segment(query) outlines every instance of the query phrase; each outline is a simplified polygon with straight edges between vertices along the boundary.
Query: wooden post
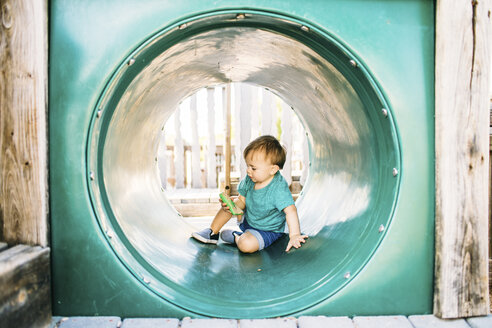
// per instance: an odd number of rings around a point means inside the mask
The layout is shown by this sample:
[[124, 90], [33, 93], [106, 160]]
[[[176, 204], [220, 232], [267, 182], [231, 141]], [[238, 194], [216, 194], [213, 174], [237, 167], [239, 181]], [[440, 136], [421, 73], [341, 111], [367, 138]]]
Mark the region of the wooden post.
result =
[[191, 143], [191, 182], [192, 188], [202, 188], [201, 175], [200, 150], [200, 146], [198, 132], [198, 124], [197, 101], [197, 95], [196, 93], [191, 96], [190, 103], [190, 123], [192, 140]]
[[158, 166], [160, 174], [161, 185], [163, 189], [167, 188], [167, 172], [168, 162], [167, 155], [166, 134], [162, 132], [160, 137], [160, 141], [158, 147]]
[[274, 123], [273, 116], [274, 105], [272, 93], [268, 90], [263, 90], [262, 95], [261, 118], [261, 135], [270, 135], [274, 133], [272, 127]]
[[489, 313], [488, 278], [488, 238], [487, 234], [488, 192], [488, 134], [489, 124], [488, 101], [490, 65], [491, 25], [491, 1], [437, 0], [436, 16], [435, 101], [436, 199], [436, 244], [434, 310], [435, 315], [444, 318], [454, 318], [485, 315]]
[[0, 238], [11, 244], [25, 243], [35, 245], [47, 246], [48, 242], [47, 143], [46, 115], [47, 105], [47, 2], [42, 0], [0, 0], [0, 68], [0, 149], [0, 221], [1, 227]]
[[215, 124], [215, 103], [214, 98], [215, 92], [215, 88], [207, 88], [207, 98], [208, 120], [208, 131], [207, 164], [207, 188], [217, 188], [217, 179], [216, 168], [217, 164], [216, 157]]
[[229, 82], [225, 88], [225, 142], [224, 149], [225, 165], [224, 172], [225, 176], [224, 181], [226, 187], [228, 187], [225, 191], [227, 195], [230, 195], [231, 181], [231, 120], [231, 86]]
[[185, 163], [185, 156], [184, 145], [181, 132], [181, 123], [180, 119], [181, 109], [180, 105], [176, 111], [175, 110], [174, 117], [175, 132], [174, 151], [174, 162], [175, 170], [176, 188], [184, 188], [185, 184], [185, 171], [184, 167]]
[[38, 246], [32, 247], [24, 245], [18, 245], [0, 253], [0, 327], [48, 327], [51, 319], [50, 263], [50, 252], [48, 248], [42, 248]]
[[241, 132], [243, 128], [241, 120], [241, 112], [242, 94], [242, 90], [244, 85], [241, 83], [233, 83], [232, 88], [234, 96], [233, 105], [231, 109], [233, 119], [234, 129], [234, 133], [232, 139], [234, 140], [233, 157], [231, 161], [232, 171], [236, 172], [240, 172], [240, 165], [242, 159], [241, 146]]
[[293, 144], [292, 140], [293, 138], [292, 129], [292, 115], [293, 115], [291, 107], [283, 101], [281, 103], [282, 108], [281, 131], [282, 129], [281, 139], [282, 145], [286, 148], [287, 152], [286, 161], [283, 168], [282, 173], [288, 184], [290, 186], [292, 182], [292, 167], [291, 163], [292, 159]]
[[306, 182], [309, 171], [309, 164], [310, 160], [309, 155], [309, 148], [307, 135], [303, 135], [302, 138], [302, 153], [303, 157], [302, 162], [302, 171], [300, 179], [300, 185], [304, 187]]
[[240, 110], [239, 116], [236, 116], [236, 118], [239, 122], [240, 129], [239, 134], [239, 140], [236, 144], [238, 149], [237, 152], [239, 156], [236, 161], [239, 163], [240, 178], [241, 180], [246, 177], [247, 168], [246, 163], [243, 157], [243, 151], [247, 146], [251, 139], [251, 119], [252, 97], [252, 86], [246, 84], [242, 84], [240, 89], [241, 97], [241, 101], [238, 107]]

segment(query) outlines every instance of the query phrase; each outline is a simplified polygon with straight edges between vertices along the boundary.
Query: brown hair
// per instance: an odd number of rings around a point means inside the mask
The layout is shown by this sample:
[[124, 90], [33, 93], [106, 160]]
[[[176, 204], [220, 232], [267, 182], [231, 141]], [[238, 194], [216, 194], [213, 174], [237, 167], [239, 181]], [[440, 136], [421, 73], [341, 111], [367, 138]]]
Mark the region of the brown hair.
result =
[[265, 135], [257, 138], [248, 144], [243, 153], [244, 158], [246, 158], [250, 152], [263, 151], [272, 164], [279, 166], [280, 169], [282, 169], [285, 163], [286, 159], [286, 151], [285, 149], [276, 138], [270, 135]]

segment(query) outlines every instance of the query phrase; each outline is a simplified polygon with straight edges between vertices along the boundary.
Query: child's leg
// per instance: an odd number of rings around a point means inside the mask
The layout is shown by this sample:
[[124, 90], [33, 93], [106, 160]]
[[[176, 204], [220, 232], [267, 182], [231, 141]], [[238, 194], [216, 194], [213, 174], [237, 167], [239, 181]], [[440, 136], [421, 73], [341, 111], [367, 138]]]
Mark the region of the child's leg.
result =
[[232, 214], [221, 209], [220, 209], [214, 218], [211, 224], [210, 229], [211, 227], [213, 234], [217, 234], [224, 225], [231, 219], [232, 215]]
[[206, 243], [213, 244], [217, 244], [219, 239], [218, 233], [220, 230], [227, 222], [232, 216], [232, 214], [225, 211], [221, 209], [216, 215], [211, 223], [211, 227], [198, 231], [192, 233], [192, 237], [201, 242]]
[[253, 234], [248, 231], [245, 232], [239, 236], [236, 235], [235, 239], [236, 241], [237, 246], [240, 251], [246, 253], [251, 253], [255, 252], [259, 250], [260, 246], [258, 239]]

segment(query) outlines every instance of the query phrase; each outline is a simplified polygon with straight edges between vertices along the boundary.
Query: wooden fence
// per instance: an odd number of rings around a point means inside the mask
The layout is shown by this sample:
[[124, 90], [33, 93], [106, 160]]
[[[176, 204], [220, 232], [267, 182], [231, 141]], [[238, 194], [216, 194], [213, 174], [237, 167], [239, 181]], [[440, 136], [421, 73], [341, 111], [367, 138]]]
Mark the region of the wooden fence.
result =
[[[225, 151], [227, 130], [226, 117], [228, 110], [226, 104], [226, 87], [221, 86], [213, 88], [202, 89], [181, 103], [164, 127], [158, 157], [162, 186], [166, 189], [194, 188], [216, 188], [220, 186], [220, 182], [225, 180]], [[270, 134], [278, 138], [287, 150], [287, 160], [282, 173], [290, 185], [292, 181], [292, 176], [300, 176], [301, 185], [304, 184], [308, 171], [308, 149], [306, 133], [294, 110], [281, 99], [265, 89], [238, 83], [232, 85], [232, 110], [231, 143], [231, 175], [242, 178], [246, 175], [246, 165], [241, 153], [249, 142], [260, 135]]]

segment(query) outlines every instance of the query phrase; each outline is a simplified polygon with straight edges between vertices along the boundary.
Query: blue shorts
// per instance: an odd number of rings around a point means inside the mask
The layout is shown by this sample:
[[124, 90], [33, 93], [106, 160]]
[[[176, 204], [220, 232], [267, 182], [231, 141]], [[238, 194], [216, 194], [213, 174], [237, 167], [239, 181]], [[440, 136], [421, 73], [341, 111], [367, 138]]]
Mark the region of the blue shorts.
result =
[[239, 228], [244, 232], [248, 232], [255, 236], [259, 243], [259, 251], [269, 246], [279, 238], [285, 234], [282, 233], [257, 229], [249, 225], [249, 224], [244, 217], [240, 223]]

